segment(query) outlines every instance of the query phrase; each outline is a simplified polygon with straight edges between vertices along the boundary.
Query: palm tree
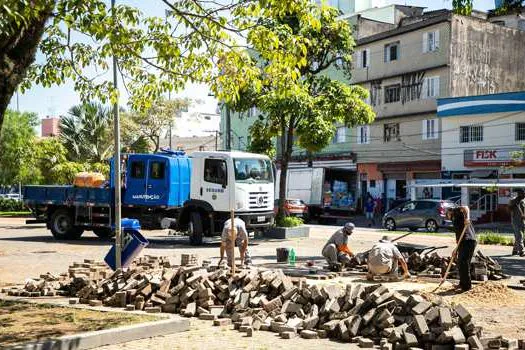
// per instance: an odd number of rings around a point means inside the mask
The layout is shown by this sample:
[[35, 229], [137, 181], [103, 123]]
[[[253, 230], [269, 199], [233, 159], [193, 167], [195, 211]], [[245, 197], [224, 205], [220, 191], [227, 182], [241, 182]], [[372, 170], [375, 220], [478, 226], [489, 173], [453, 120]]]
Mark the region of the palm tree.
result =
[[112, 148], [112, 133], [111, 124], [112, 118], [110, 109], [98, 103], [91, 102], [71, 107], [69, 114], [61, 119], [61, 126], [60, 139], [62, 143], [68, 151], [68, 160], [75, 161], [102, 162], [111, 156]]

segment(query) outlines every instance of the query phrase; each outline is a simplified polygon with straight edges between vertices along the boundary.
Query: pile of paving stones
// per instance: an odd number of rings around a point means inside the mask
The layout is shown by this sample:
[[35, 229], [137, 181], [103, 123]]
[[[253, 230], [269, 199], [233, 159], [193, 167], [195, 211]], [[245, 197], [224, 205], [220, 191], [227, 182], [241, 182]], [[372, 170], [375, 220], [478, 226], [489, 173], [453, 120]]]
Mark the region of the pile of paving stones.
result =
[[[411, 272], [412, 273], [421, 277], [441, 277], [443, 273], [446, 269], [450, 261], [450, 257], [442, 257], [435, 252], [431, 254], [420, 254], [416, 252], [406, 257], [408, 267]], [[500, 264], [490, 257], [486, 256], [479, 250], [478, 250], [471, 264], [471, 269], [472, 279], [480, 281], [509, 279], [510, 275], [504, 274]], [[454, 262], [449, 274], [449, 278], [459, 278], [458, 270]]]
[[499, 340], [481, 338], [481, 328], [474, 325], [470, 313], [459, 304], [453, 308], [435, 301], [431, 303], [419, 295], [390, 290], [383, 285], [348, 284], [343, 288], [339, 285], [308, 285], [305, 279], [292, 280], [280, 270], [260, 269], [243, 269], [231, 277], [229, 270], [194, 265], [172, 266], [166, 258], [145, 257], [137, 260], [132, 268], [115, 272], [106, 278], [94, 279], [79, 275], [69, 276], [69, 283], [61, 283], [59, 292], [71, 296], [70, 303], [86, 303], [92, 306], [111, 306], [154, 313], [159, 312], [178, 313], [187, 317], [198, 317], [205, 320], [213, 320], [215, 325], [231, 325], [250, 336], [256, 331], [269, 331], [278, 333], [284, 340], [298, 336], [306, 339], [329, 338], [345, 342], [355, 342], [364, 348], [379, 345], [381, 349], [407, 349], [411, 348], [450, 349], [489, 348], [497, 343], [499, 347], [512, 348], [518, 342], [498, 338]]

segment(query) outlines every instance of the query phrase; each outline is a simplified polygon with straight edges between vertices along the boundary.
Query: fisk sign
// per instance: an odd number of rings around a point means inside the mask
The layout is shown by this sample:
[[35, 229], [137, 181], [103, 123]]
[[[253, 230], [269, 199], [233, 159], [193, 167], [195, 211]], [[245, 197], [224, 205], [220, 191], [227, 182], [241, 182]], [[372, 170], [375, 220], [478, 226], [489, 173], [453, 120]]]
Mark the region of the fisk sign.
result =
[[464, 150], [464, 165], [471, 167], [495, 167], [513, 165], [520, 165], [524, 163], [522, 159], [517, 159], [515, 155], [520, 151], [520, 148], [510, 148], [508, 149], [490, 149], [468, 150]]

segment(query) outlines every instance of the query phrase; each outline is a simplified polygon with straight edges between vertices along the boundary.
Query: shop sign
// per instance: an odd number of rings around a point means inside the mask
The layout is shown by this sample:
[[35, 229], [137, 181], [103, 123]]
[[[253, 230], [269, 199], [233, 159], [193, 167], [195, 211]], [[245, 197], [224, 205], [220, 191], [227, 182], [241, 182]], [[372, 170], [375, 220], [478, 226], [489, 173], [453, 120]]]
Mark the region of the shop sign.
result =
[[464, 150], [464, 165], [471, 167], [494, 167], [515, 165], [525, 165], [524, 159], [516, 159], [515, 154], [521, 150], [520, 148], [513, 148], [509, 149], [484, 149]]

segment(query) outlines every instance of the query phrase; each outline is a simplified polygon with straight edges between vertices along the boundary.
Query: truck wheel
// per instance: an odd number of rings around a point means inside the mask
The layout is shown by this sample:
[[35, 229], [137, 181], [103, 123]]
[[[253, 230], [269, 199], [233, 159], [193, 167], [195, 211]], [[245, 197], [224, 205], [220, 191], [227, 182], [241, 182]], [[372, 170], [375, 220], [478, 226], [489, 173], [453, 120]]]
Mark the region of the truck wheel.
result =
[[191, 212], [193, 213], [190, 213], [190, 220], [188, 224], [188, 231], [191, 245], [202, 245], [203, 239], [203, 227], [200, 214], [195, 212]]
[[98, 236], [100, 238], [111, 238], [115, 236], [115, 232], [112, 229], [108, 228], [100, 228], [96, 229], [93, 229], [94, 234]]
[[65, 240], [69, 239], [71, 240], [80, 238], [84, 230], [74, 226], [73, 219], [71, 215], [68, 211], [63, 209], [59, 209], [52, 214], [50, 222], [50, 228], [53, 235], [57, 240]]

